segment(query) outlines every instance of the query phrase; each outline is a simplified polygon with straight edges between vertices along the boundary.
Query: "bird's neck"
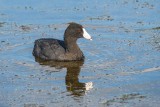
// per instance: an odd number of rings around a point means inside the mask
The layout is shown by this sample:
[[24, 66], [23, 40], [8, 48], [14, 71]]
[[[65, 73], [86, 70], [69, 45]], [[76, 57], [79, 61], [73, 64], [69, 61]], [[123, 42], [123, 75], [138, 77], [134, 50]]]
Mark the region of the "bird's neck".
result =
[[66, 50], [69, 52], [76, 52], [80, 51], [80, 49], [76, 42], [77, 42], [77, 38], [66, 37], [65, 39], [64, 37], [64, 41], [66, 46]]

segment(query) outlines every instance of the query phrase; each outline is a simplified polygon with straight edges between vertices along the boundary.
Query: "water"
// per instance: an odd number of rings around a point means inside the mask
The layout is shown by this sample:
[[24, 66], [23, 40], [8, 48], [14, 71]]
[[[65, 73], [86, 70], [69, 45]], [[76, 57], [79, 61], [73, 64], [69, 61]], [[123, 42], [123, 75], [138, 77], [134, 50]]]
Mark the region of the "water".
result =
[[[65, 107], [69, 106], [84, 107], [107, 107], [105, 106], [114, 107], [116, 106], [121, 107], [132, 107], [130, 106], [139, 107], [143, 106], [154, 107], [159, 107], [160, 81], [160, 32], [160, 21], [159, 23], [160, 15], [160, 2], [157, 0], [136, 0], [128, 1], [124, 0], [106, 1], [104, 0], [100, 1], [96, 0], [88, 1], [84, 0], [80, 1], [61, 1], [57, 0], [51, 1], [33, 0], [24, 1], [18, 0], [14, 1], [8, 0], [1, 0], [0, 3], [0, 70], [0, 107]], [[76, 22], [82, 24], [87, 30], [89, 34], [93, 36], [93, 41], [89, 41], [81, 38], [78, 43], [86, 58], [84, 62], [56, 63], [58, 62], [43, 62], [35, 59], [32, 55], [32, 51], [35, 40], [39, 38], [52, 38], [63, 39], [63, 34], [69, 22]]]

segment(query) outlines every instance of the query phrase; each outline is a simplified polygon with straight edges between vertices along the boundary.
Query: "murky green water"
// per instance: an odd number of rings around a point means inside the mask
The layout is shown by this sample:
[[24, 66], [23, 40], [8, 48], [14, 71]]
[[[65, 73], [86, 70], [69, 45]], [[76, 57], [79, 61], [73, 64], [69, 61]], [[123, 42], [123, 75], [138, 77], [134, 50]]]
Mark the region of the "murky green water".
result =
[[[160, 20], [160, 2], [157, 0], [133, 0], [129, 1], [125, 0], [114, 0], [116, 1], [109, 0], [75, 1], [71, 0], [66, 2], [57, 0], [50, 1], [52, 0], [44, 1], [40, 0], [30, 1], [32, 0], [24, 1], [18, 0], [14, 1], [8, 0], [1, 0], [0, 3], [0, 79], [0, 107], [81, 107], [133, 107], [158, 107], [160, 104], [159, 100], [160, 100], [160, 48]], [[82, 39], [78, 41], [78, 43], [86, 58], [84, 62], [48, 62], [44, 62], [37, 60], [32, 56], [32, 52], [34, 41], [39, 38], [52, 38], [63, 39], [63, 34], [68, 22], [73, 22], [81, 23], [93, 37], [93, 41], [89, 41]]]

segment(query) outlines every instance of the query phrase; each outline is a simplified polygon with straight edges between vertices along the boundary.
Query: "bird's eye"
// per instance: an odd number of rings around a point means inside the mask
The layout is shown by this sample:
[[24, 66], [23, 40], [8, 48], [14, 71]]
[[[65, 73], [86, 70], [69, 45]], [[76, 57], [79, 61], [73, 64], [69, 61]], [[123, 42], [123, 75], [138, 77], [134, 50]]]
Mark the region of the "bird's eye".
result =
[[79, 29], [76, 31], [79, 33], [82, 31]]

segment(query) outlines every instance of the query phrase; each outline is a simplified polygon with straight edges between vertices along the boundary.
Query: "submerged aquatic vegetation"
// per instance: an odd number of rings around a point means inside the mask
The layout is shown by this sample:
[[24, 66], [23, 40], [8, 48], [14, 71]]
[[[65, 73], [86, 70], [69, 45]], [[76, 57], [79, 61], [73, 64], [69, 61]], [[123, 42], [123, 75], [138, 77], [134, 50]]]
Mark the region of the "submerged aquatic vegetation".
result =
[[151, 28], [154, 30], [160, 30], [160, 27], [154, 27], [156, 28]]
[[113, 21], [114, 19], [110, 16], [103, 15], [105, 16], [92, 17], [88, 19], [91, 20], [104, 20]]
[[133, 93], [131, 94], [125, 94], [120, 97], [115, 98], [108, 100], [102, 103], [104, 104], [108, 105], [106, 106], [113, 105], [115, 103], [128, 103], [129, 100], [140, 99], [138, 100], [146, 98], [146, 96], [144, 96], [138, 93]]
[[0, 22], [0, 27], [3, 27], [5, 23], [6, 22]]

